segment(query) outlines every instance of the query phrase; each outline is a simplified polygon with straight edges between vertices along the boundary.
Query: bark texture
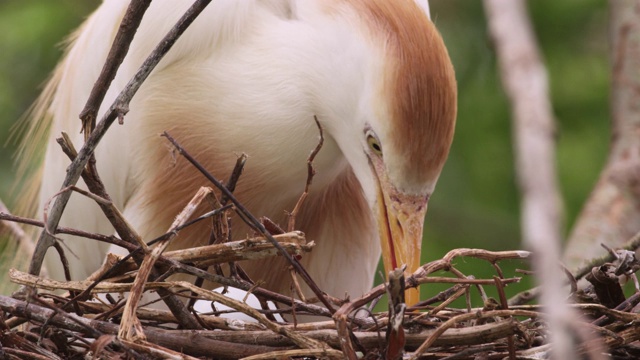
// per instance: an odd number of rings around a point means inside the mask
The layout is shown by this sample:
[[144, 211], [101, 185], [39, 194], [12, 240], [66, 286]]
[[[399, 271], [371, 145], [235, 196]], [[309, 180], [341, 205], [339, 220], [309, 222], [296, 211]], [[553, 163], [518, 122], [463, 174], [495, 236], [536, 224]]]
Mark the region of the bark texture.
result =
[[548, 88], [547, 72], [542, 60], [524, 0], [485, 0], [484, 4], [491, 34], [496, 50], [504, 89], [511, 102], [513, 123], [513, 141], [516, 158], [516, 171], [521, 194], [521, 219], [522, 237], [526, 246], [534, 252], [533, 265], [538, 283], [542, 288], [540, 300], [549, 316], [550, 341], [553, 351], [553, 357], [559, 359], [573, 359], [571, 338], [566, 335], [566, 329], [574, 316], [564, 301], [569, 292], [563, 290], [564, 277], [558, 264], [561, 252], [561, 225], [562, 221], [561, 198], [558, 188], [555, 162], [555, 126]]
[[609, 157], [596, 185], [576, 222], [568, 241], [564, 256], [565, 262], [570, 269], [575, 269], [588, 260], [603, 255], [607, 252], [600, 244], [605, 244], [612, 248], [619, 248], [640, 230], [640, 68], [640, 0], [617, 0], [610, 2], [610, 48], [612, 68], [611, 108], [612, 126], [612, 137]]

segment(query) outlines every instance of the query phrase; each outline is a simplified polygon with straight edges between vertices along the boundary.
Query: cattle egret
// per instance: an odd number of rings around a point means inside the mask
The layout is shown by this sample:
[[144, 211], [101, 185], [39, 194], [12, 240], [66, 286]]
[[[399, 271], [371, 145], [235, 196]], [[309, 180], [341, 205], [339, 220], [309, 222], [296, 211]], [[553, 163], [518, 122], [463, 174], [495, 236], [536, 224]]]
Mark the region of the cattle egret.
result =
[[[296, 220], [297, 228], [318, 245], [300, 261], [323, 291], [338, 296], [358, 296], [370, 289], [381, 252], [386, 271], [406, 264], [411, 272], [419, 266], [423, 224], [427, 205], [447, 157], [454, 132], [457, 91], [453, 68], [442, 39], [429, 18], [425, 1], [399, 0], [216, 0], [199, 16], [152, 73], [133, 100], [123, 125], [110, 129], [96, 150], [97, 168], [115, 204], [146, 241], [161, 235], [199, 187], [208, 185], [207, 180], [183, 159], [172, 157], [166, 140], [158, 135], [166, 130], [213, 174], [226, 179], [241, 152], [249, 157], [235, 194], [255, 216], [266, 216], [282, 225], [304, 189], [307, 175], [307, 157], [319, 142], [315, 115], [324, 131], [325, 142], [314, 162], [316, 173], [307, 199]], [[78, 116], [99, 73], [129, 0], [106, 0], [78, 31], [40, 102], [48, 114], [33, 121], [32, 128], [49, 129], [40, 190], [41, 208], [60, 188], [68, 161], [53, 139], [65, 130], [78, 148], [83, 144]], [[191, 1], [153, 0], [100, 110], [104, 112], [156, 45], [190, 5]], [[93, 201], [74, 194], [61, 220], [61, 225], [107, 234], [114, 231]], [[83, 279], [100, 265], [109, 245], [73, 238], [66, 239], [72, 279]], [[242, 263], [249, 276], [275, 291], [290, 294], [290, 276], [281, 258]], [[183, 230], [172, 244], [173, 249], [202, 245], [208, 241], [208, 223]], [[58, 256], [49, 251], [45, 264], [54, 278], [63, 278]], [[232, 218], [232, 237], [243, 238], [252, 231], [238, 219]], [[411, 293], [407, 302], [415, 302], [417, 293]]]

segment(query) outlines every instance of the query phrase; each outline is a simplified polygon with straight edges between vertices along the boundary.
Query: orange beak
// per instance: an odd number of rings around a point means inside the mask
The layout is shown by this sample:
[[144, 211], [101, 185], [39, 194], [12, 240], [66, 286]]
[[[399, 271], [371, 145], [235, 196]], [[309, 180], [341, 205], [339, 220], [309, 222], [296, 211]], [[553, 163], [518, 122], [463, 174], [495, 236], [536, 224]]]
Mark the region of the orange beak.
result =
[[[388, 180], [384, 170], [377, 168], [378, 179], [377, 212], [376, 216], [381, 243], [383, 260], [386, 274], [393, 270], [407, 264], [406, 274], [412, 274], [421, 264], [420, 257], [424, 219], [427, 209], [428, 197], [424, 195], [410, 195], [399, 192]], [[419, 290], [412, 288], [405, 291], [405, 301], [409, 307], [419, 301]]]

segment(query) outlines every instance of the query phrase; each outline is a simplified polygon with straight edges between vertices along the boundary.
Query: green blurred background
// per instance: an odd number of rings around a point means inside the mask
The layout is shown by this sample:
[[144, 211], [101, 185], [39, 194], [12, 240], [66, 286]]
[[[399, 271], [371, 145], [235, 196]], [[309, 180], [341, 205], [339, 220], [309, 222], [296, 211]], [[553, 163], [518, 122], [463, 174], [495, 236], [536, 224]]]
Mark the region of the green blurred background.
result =
[[[456, 69], [459, 86], [459, 110], [457, 130], [451, 154], [431, 202], [425, 228], [424, 261], [436, 259], [455, 247], [477, 247], [493, 250], [520, 249], [518, 190], [515, 183], [509, 106], [496, 71], [496, 60], [488, 34], [481, 0], [431, 0], [432, 17], [443, 35]], [[529, 8], [550, 75], [551, 94], [558, 127], [557, 161], [561, 187], [565, 203], [565, 234], [569, 230], [596, 180], [607, 154], [609, 139], [609, 73], [607, 24], [608, 14], [606, 2], [593, 0], [538, 0], [529, 2]], [[0, 144], [6, 144], [0, 151], [0, 198], [11, 206], [20, 197], [10, 189], [15, 177], [11, 159], [17, 142], [9, 140], [11, 129], [35, 98], [61, 54], [59, 43], [97, 5], [98, 1], [76, 0], [1, 0], [0, 8]], [[463, 270], [478, 277], [494, 275], [489, 265], [469, 260], [457, 262]], [[507, 276], [514, 276], [513, 268], [527, 265], [515, 262], [505, 267]], [[508, 296], [531, 285], [525, 282], [508, 289]], [[438, 291], [443, 287], [431, 286], [423, 291], [423, 297]]]

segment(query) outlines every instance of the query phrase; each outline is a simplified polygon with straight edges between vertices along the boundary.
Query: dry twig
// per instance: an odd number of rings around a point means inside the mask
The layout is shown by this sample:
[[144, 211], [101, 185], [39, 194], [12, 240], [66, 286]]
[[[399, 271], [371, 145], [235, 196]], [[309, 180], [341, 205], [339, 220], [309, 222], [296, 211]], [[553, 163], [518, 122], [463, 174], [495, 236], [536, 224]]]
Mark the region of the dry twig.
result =
[[330, 312], [334, 312], [334, 308], [324, 294], [318, 287], [297, 259], [290, 256], [278, 243], [259, 220], [244, 207], [226, 187], [209, 172], [194, 158], [174, 139], [168, 133], [164, 132], [163, 135], [170, 141], [180, 154], [184, 157], [195, 167], [231, 201], [236, 207], [239, 214], [242, 215], [241, 218], [248, 220], [247, 224], [256, 230], [271, 242], [280, 252], [283, 256], [303, 278], [305, 282], [311, 289], [318, 298], [327, 308]]
[[[129, 103], [146, 78], [172, 46], [178, 38], [208, 4], [211, 0], [199, 0], [190, 8], [142, 65], [140, 69], [118, 96], [99, 123], [95, 127], [67, 171], [67, 175], [61, 187], [63, 189], [73, 185], [78, 181], [85, 167], [89, 161], [96, 147], [108, 129], [116, 119], [122, 119], [127, 112]], [[52, 246], [55, 240], [48, 232], [44, 231], [40, 235], [29, 269], [30, 274], [38, 274], [42, 265], [46, 251]], [[56, 230], [63, 211], [70, 198], [70, 192], [65, 192], [55, 200], [50, 213], [45, 228]], [[119, 33], [130, 31], [134, 33], [146, 9], [145, 4], [150, 2], [147, 0], [137, 0], [132, 3], [125, 16], [133, 18], [131, 28], [120, 28]], [[123, 43], [114, 43], [112, 47], [122, 47], [127, 50], [132, 37], [115, 35], [117, 39], [121, 39]], [[117, 69], [119, 65], [116, 60], [113, 64], [109, 64], [105, 67]], [[98, 95], [95, 100], [101, 100]], [[94, 106], [99, 108], [99, 103]], [[96, 84], [99, 88], [102, 84]]]

